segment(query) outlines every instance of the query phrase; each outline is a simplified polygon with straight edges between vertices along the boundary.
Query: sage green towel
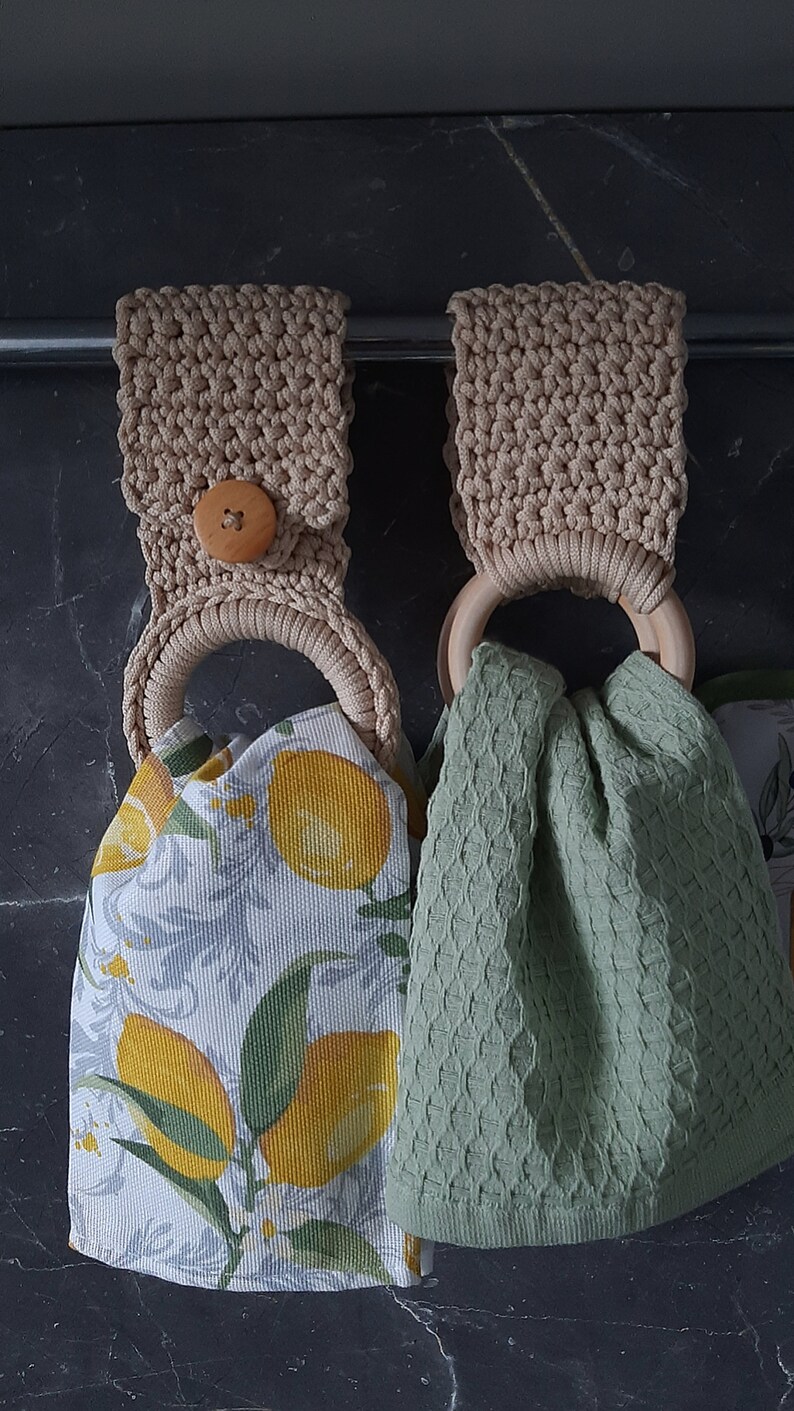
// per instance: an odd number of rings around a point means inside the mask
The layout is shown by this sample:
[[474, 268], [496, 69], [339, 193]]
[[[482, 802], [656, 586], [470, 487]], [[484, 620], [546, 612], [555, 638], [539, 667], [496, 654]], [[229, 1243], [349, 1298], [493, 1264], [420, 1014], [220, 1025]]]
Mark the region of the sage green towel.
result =
[[756, 830], [726, 747], [704, 709], [661, 669], [637, 652], [617, 669], [600, 693], [588, 690], [566, 699], [563, 680], [554, 669], [496, 645], [483, 644], [449, 715], [443, 768], [431, 803], [414, 924], [396, 1139], [387, 1184], [388, 1215], [401, 1227], [431, 1239], [476, 1246], [565, 1243], [626, 1234], [674, 1217], [748, 1179], [794, 1152], [794, 988], [776, 946], [776, 916]]

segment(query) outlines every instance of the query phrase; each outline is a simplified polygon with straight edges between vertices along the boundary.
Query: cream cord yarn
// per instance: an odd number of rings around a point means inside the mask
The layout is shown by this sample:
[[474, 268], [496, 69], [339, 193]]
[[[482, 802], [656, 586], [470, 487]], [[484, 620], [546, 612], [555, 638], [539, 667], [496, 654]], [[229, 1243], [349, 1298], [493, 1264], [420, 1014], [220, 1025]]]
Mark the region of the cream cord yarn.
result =
[[[352, 464], [346, 437], [352, 414], [352, 372], [343, 360], [346, 299], [322, 288], [244, 285], [136, 291], [118, 301], [115, 357], [119, 370], [120, 443], [124, 458], [122, 488], [129, 507], [137, 514], [153, 615], [126, 666], [123, 726], [136, 763], [182, 713], [186, 680], [199, 661], [223, 644], [247, 638], [275, 640], [308, 656], [334, 687], [343, 710], [376, 757], [388, 768], [399, 748], [399, 702], [391, 670], [358, 621], [345, 609], [343, 583], [349, 555], [342, 536], [348, 514], [346, 482]], [[226, 478], [254, 481], [267, 492], [277, 511], [277, 532], [271, 548], [258, 562], [230, 565], [208, 557], [193, 531], [193, 509], [206, 488]]]
[[675, 531], [686, 501], [683, 368], [687, 357], [682, 330], [684, 295], [657, 284], [494, 286], [457, 293], [449, 300], [456, 365], [449, 406], [450, 432], [445, 454], [453, 479], [452, 515], [463, 545], [478, 572], [488, 574], [506, 598], [554, 587], [567, 587], [585, 595], [626, 596], [636, 610], [648, 613], [660, 604], [673, 582]]

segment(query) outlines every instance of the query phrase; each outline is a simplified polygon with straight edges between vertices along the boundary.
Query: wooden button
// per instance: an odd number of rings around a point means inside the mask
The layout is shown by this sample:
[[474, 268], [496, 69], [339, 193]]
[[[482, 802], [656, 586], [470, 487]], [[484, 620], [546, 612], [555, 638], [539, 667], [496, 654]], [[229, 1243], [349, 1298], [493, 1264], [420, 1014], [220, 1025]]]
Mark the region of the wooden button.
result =
[[229, 479], [214, 484], [201, 498], [195, 508], [193, 518], [196, 535], [204, 550], [211, 558], [227, 563], [249, 563], [261, 558], [271, 546], [276, 533], [277, 519], [275, 507], [266, 492], [254, 482]]

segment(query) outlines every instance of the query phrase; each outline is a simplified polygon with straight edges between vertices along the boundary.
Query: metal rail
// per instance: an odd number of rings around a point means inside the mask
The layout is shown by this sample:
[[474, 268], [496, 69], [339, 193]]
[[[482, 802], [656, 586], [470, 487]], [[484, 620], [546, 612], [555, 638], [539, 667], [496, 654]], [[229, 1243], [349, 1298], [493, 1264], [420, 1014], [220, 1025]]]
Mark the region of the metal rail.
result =
[[[0, 367], [69, 366], [102, 366], [110, 363], [114, 336], [113, 319], [19, 319], [0, 321]], [[794, 358], [794, 315], [692, 314], [685, 319], [685, 333], [690, 358], [704, 360], [750, 358]], [[352, 316], [348, 321], [347, 353], [354, 362], [386, 362], [444, 363], [450, 360], [449, 322], [444, 315], [438, 316]]]

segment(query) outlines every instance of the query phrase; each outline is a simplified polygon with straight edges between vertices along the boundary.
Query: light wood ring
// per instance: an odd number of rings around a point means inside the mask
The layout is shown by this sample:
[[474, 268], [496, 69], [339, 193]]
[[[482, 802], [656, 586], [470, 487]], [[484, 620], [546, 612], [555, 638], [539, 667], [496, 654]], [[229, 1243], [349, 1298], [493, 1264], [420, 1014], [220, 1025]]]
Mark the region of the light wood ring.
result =
[[[473, 651], [480, 642], [493, 611], [506, 600], [491, 579], [484, 575], [475, 575], [464, 587], [451, 605], [440, 634], [437, 660], [438, 678], [444, 700], [449, 705], [464, 683], [471, 665]], [[669, 591], [660, 605], [650, 613], [638, 613], [624, 596], [618, 603], [633, 624], [641, 652], [655, 660], [687, 690], [691, 689], [695, 670], [695, 645], [691, 625], [683, 605], [675, 592]]]

